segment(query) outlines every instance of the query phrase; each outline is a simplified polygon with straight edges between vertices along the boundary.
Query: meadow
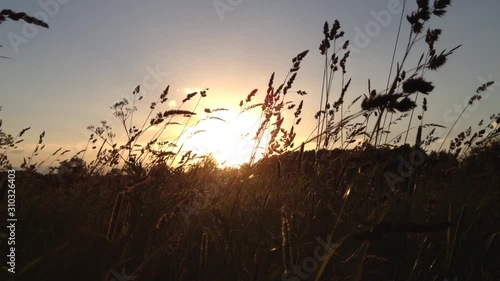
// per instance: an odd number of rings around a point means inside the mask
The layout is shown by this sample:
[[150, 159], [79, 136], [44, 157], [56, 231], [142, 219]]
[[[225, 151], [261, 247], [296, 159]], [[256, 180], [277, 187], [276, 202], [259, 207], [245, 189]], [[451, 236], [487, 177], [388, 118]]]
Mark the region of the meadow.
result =
[[[430, 18], [444, 17], [450, 6], [450, 0], [417, 0], [417, 8], [402, 22], [411, 26], [408, 38], [400, 36], [403, 58], [394, 57], [386, 89], [374, 90], [368, 80], [367, 93], [359, 95], [349, 92], [351, 80], [348, 67], [350, 43], [339, 22], [325, 22], [319, 50], [301, 52], [293, 58], [290, 69], [281, 82], [273, 72], [265, 90], [253, 89], [241, 98], [239, 114], [255, 110], [260, 117], [250, 145], [247, 161], [239, 166], [225, 166], [213, 155], [200, 155], [184, 148], [189, 139], [205, 132], [196, 126], [206, 121], [226, 122], [219, 114], [227, 108], [204, 108], [199, 105], [211, 97], [209, 89], [189, 93], [176, 109], [163, 110], [169, 98], [169, 85], [150, 103], [144, 103], [140, 85], [132, 90], [132, 94], [110, 106], [111, 113], [122, 127], [112, 128], [106, 121], [88, 127], [89, 136], [85, 149], [73, 152], [62, 147], [45, 158], [38, 157], [45, 146], [45, 133], [41, 133], [34, 149], [19, 167], [13, 167], [9, 159], [31, 127], [12, 134], [3, 130], [0, 121], [0, 215], [7, 218], [10, 186], [15, 185], [16, 223], [16, 273], [12, 276], [4, 262], [0, 274], [3, 281], [15, 275], [15, 280], [207, 280], [371, 280], [500, 280], [500, 173], [500, 113], [487, 113], [481, 122], [458, 133], [453, 130], [467, 107], [450, 128], [426, 119], [427, 96], [433, 94], [434, 84], [425, 77], [428, 72], [446, 71], [441, 69], [460, 46], [453, 46], [448, 50], [437, 47], [442, 30], [429, 25]], [[322, 91], [317, 104], [304, 104], [303, 97], [312, 93], [296, 89], [294, 83], [303, 61], [315, 53], [324, 56]], [[2, 9], [0, 20], [24, 21], [44, 27], [48, 25], [25, 14]], [[297, 140], [297, 131], [303, 118], [315, 118], [316, 126], [306, 140]], [[476, 105], [495, 83], [490, 81], [481, 85], [470, 95], [469, 106]], [[316, 116], [302, 116], [305, 106], [318, 107]], [[0, 236], [2, 257], [8, 251], [7, 236]], [[167, 137], [174, 127], [179, 135], [172, 139]], [[144, 121], [135, 116], [142, 110], [147, 116]], [[424, 46], [426, 51], [422, 54], [415, 51], [416, 46]], [[193, 118], [203, 113], [205, 117], [194, 123]], [[8, 175], [15, 169], [15, 183]], [[115, 137], [123, 130], [125, 139]]]

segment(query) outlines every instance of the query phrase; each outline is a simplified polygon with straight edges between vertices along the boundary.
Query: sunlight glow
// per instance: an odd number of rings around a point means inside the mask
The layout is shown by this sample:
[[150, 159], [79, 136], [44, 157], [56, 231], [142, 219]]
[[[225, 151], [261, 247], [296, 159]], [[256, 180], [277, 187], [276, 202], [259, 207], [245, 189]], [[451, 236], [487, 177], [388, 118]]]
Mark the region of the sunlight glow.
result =
[[[249, 113], [240, 115], [236, 112], [232, 111], [226, 111], [216, 115], [227, 122], [216, 120], [203, 120], [208, 116], [199, 116], [202, 120], [199, 125], [191, 129], [187, 135], [193, 135], [186, 140], [186, 149], [191, 150], [198, 155], [212, 155], [218, 163], [220, 167], [238, 167], [250, 161], [251, 156], [255, 141], [253, 139], [258, 128], [258, 117]], [[266, 141], [265, 137], [256, 153], [256, 160], [261, 159], [264, 153], [263, 145]], [[194, 134], [196, 132], [200, 133]]]

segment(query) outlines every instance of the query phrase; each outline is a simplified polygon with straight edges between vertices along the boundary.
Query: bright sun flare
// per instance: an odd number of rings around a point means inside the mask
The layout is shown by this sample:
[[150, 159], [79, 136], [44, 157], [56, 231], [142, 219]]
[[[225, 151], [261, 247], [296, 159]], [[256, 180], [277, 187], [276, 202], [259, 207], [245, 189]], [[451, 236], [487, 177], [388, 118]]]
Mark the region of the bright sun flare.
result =
[[[235, 112], [228, 111], [217, 115], [226, 121], [225, 123], [219, 120], [209, 120], [203, 121], [197, 126], [189, 131], [186, 135], [185, 149], [191, 150], [198, 155], [212, 155], [218, 163], [220, 167], [238, 167], [250, 160], [255, 142], [253, 139], [258, 128], [258, 117], [251, 114], [244, 114], [240, 115]], [[256, 153], [255, 160], [262, 158], [264, 150], [262, 144]], [[260, 144], [266, 143], [265, 137]], [[203, 115], [200, 119], [204, 119]], [[199, 133], [193, 134], [198, 131]]]

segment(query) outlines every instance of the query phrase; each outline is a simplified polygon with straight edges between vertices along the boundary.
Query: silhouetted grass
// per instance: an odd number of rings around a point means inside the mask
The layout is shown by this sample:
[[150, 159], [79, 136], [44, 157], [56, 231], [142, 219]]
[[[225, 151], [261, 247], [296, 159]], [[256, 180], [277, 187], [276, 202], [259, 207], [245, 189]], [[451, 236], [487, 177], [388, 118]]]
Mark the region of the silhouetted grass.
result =
[[[300, 147], [294, 143], [305, 105], [300, 99], [306, 92], [292, 89], [300, 67], [309, 51], [300, 52], [292, 61], [292, 66], [282, 83], [275, 88], [275, 73], [271, 75], [265, 95], [261, 97], [255, 88], [240, 103], [240, 114], [250, 110], [260, 111], [259, 125], [249, 163], [239, 168], [220, 168], [212, 157], [183, 150], [187, 128], [196, 129], [201, 122], [212, 119], [226, 122], [216, 114], [226, 108], [210, 109], [202, 107], [203, 99], [208, 98], [208, 89], [188, 94], [179, 107], [172, 110], [159, 109], [168, 101], [169, 86], [149, 105], [145, 120], [139, 120], [136, 113], [144, 102], [138, 85], [129, 97], [110, 106], [121, 127], [113, 129], [107, 121], [88, 128], [90, 135], [84, 150], [73, 152], [60, 148], [41, 161], [37, 157], [44, 146], [45, 133], [40, 134], [34, 150], [21, 166], [16, 178], [19, 228], [17, 232], [18, 280], [111, 280], [124, 273], [140, 280], [499, 280], [500, 274], [496, 262], [499, 258], [498, 231], [500, 227], [500, 175], [499, 113], [474, 128], [469, 128], [452, 140], [448, 151], [431, 151], [430, 146], [440, 138], [434, 134], [439, 124], [424, 122], [427, 98], [418, 103], [418, 95], [429, 95], [435, 86], [424, 77], [426, 72], [440, 69], [455, 49], [439, 52], [434, 48], [442, 30], [424, 28], [431, 17], [444, 15], [451, 1], [437, 0], [430, 6], [429, 1], [417, 0], [417, 9], [407, 17], [411, 29], [405, 51], [387, 88], [380, 91], [372, 89], [369, 80], [366, 95], [357, 96], [347, 104], [350, 81], [347, 76], [348, 42], [339, 22], [324, 25], [320, 53], [325, 56], [324, 74], [316, 128]], [[0, 167], [4, 170], [13, 168], [6, 155], [20, 143], [28, 128], [13, 136], [3, 131], [0, 123]], [[425, 39], [428, 49], [415, 66], [406, 65], [414, 45]], [[391, 126], [408, 120], [408, 129], [389, 138]], [[478, 88], [470, 103], [479, 102], [481, 95], [494, 82], [488, 82]], [[6, 184], [3, 180], [0, 195], [0, 214], [6, 210]], [[420, 105], [419, 125], [413, 126], [412, 115]], [[400, 141], [416, 128], [415, 142]], [[265, 139], [264, 158], [258, 160], [256, 153]], [[42, 163], [51, 163], [47, 174], [38, 173]], [[125, 140], [117, 140], [115, 131], [124, 129]], [[208, 115], [206, 119], [190, 122], [202, 111]], [[340, 75], [340, 84], [335, 98], [335, 75]], [[305, 150], [306, 143], [316, 143], [316, 150]], [[287, 111], [293, 112], [289, 121], [285, 119]], [[164, 136], [174, 134], [173, 140]]]

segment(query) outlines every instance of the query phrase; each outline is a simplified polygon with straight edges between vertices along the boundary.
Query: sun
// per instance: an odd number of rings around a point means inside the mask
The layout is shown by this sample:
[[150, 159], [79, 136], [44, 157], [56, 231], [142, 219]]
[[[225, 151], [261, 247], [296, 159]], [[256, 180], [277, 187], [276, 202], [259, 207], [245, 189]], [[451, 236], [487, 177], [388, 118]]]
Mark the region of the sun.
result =
[[[247, 113], [242, 114], [232, 111], [226, 111], [216, 115], [224, 120], [210, 119], [206, 119], [206, 116], [200, 116], [201, 121], [197, 126], [190, 129], [185, 140], [185, 149], [191, 150], [198, 155], [212, 155], [218, 163], [220, 167], [238, 167], [250, 161], [254, 147], [256, 142], [254, 138], [259, 125], [258, 118], [255, 114]], [[255, 160], [262, 159], [264, 152], [264, 144], [267, 142], [265, 136], [256, 152]]]

